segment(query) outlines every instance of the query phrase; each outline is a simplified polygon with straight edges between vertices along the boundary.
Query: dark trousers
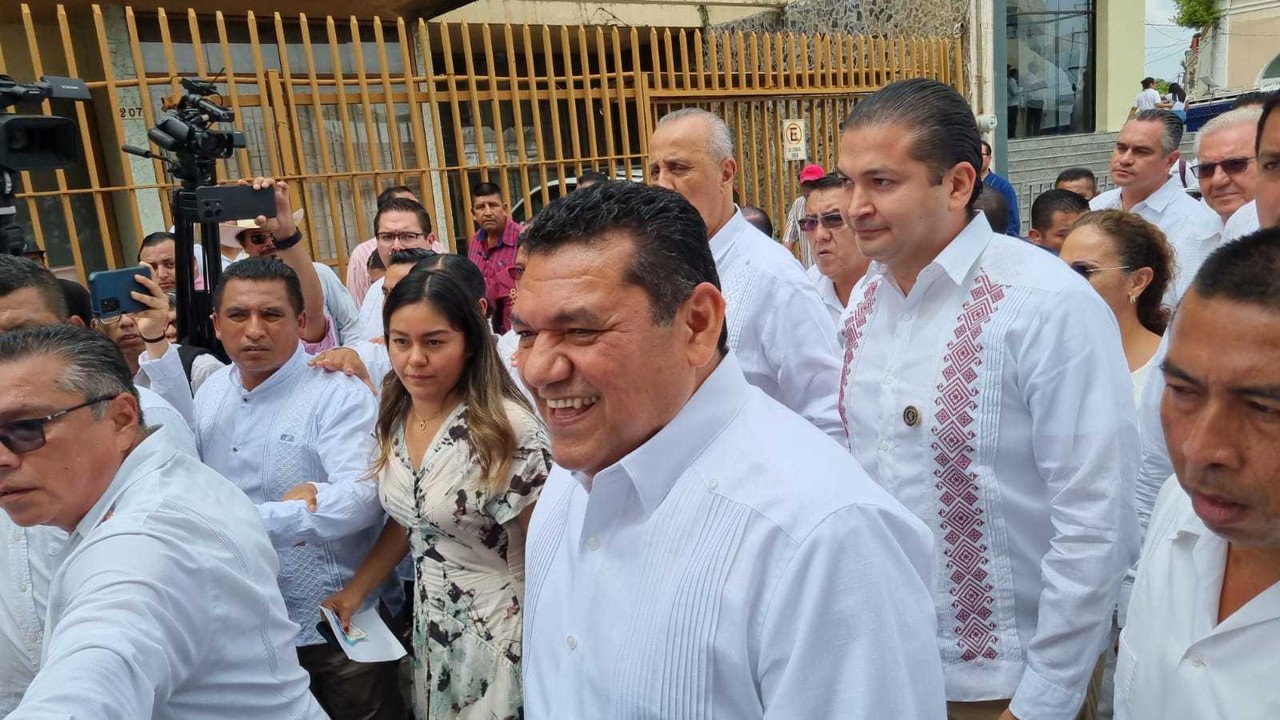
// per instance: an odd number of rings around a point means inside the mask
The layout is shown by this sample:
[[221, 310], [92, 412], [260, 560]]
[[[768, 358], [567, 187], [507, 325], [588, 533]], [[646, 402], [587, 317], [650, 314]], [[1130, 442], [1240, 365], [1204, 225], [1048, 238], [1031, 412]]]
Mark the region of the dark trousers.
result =
[[334, 720], [403, 720], [406, 714], [397, 679], [398, 662], [374, 663], [358, 663], [351, 660], [340, 650], [328, 644], [317, 644], [297, 648], [300, 665], [310, 674], [310, 689], [320, 705]]

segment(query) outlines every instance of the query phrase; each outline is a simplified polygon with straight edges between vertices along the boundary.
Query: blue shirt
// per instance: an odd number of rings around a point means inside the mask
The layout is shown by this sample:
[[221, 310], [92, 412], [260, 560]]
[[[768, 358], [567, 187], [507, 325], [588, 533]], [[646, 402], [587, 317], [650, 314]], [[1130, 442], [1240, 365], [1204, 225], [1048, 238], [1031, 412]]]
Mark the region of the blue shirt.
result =
[[1005, 199], [1008, 206], [1009, 216], [1009, 224], [1002, 232], [1013, 237], [1021, 237], [1021, 222], [1018, 201], [1015, 190], [1008, 180], [994, 172], [989, 172], [983, 181], [987, 186], [1001, 194]]

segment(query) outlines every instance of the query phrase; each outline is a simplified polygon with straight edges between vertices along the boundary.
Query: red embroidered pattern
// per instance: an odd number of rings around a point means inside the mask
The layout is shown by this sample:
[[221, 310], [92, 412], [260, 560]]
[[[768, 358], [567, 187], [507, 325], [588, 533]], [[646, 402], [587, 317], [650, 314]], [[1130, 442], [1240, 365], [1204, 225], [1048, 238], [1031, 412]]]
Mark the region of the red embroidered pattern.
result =
[[869, 283], [864, 292], [862, 298], [846, 321], [843, 329], [845, 350], [843, 360], [839, 391], [838, 411], [847, 436], [851, 437], [849, 424], [845, 407], [846, 384], [848, 380], [855, 352], [862, 336], [862, 330], [868, 320], [871, 311], [874, 305], [878, 280]]
[[973, 412], [977, 407], [977, 384], [982, 346], [978, 341], [983, 328], [1004, 296], [1003, 288], [992, 283], [985, 274], [978, 274], [974, 287], [958, 318], [953, 340], [948, 342], [936, 404], [934, 435], [936, 489], [940, 492], [943, 548], [957, 626], [957, 642], [965, 662], [979, 658], [994, 659], [996, 655], [995, 623], [990, 621], [994, 603], [988, 569], [987, 545], [984, 534], [985, 522], [977, 493], [976, 475], [969, 471], [973, 458]]

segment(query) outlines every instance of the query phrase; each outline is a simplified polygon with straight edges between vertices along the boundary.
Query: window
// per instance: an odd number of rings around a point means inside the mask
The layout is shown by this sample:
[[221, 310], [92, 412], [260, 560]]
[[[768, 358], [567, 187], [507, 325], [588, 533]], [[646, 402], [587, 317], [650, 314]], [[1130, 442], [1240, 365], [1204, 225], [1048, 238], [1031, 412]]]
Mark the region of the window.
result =
[[1057, 134], [1086, 133], [1094, 131], [1095, 4], [1093, 0], [1009, 0], [1006, 26], [1007, 48], [1007, 126], [1010, 139]]

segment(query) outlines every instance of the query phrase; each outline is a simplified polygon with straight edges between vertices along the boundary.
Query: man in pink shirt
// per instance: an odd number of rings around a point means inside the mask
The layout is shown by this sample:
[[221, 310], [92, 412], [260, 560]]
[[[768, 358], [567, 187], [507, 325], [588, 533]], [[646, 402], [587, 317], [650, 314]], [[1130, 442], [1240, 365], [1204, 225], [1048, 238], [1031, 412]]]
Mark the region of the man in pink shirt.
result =
[[469, 242], [468, 257], [482, 272], [486, 281], [486, 297], [490, 311], [494, 332], [500, 335], [510, 329], [510, 316], [511, 306], [510, 291], [515, 286], [508, 269], [514, 265], [519, 236], [524, 227], [509, 217], [509, 209], [498, 186], [489, 182], [483, 182], [473, 187], [473, 215], [479, 229]]

